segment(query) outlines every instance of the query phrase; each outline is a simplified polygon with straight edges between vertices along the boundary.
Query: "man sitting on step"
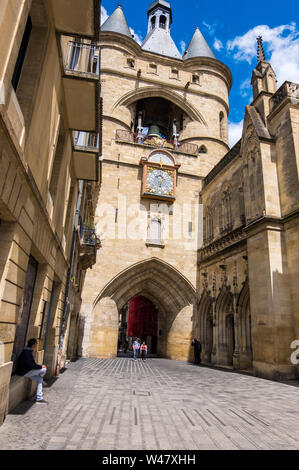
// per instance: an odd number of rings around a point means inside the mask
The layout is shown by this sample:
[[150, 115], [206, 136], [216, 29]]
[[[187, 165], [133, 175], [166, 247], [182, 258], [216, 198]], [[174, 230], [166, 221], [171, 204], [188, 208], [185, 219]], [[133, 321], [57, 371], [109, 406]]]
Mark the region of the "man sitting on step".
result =
[[36, 402], [46, 404], [49, 402], [43, 399], [43, 392], [42, 390], [43, 378], [47, 370], [45, 365], [40, 365], [36, 363], [33, 357], [33, 351], [36, 351], [37, 345], [37, 341], [34, 337], [28, 341], [27, 346], [23, 350], [18, 359], [16, 374], [24, 376], [33, 380], [37, 382], [36, 398]]

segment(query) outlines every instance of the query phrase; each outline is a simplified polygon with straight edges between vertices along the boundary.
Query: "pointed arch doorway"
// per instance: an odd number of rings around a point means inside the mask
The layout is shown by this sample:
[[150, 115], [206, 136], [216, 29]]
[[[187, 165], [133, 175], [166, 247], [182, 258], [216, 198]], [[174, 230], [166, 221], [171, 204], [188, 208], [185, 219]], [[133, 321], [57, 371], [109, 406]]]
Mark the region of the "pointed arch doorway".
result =
[[216, 303], [216, 335], [217, 339], [216, 364], [222, 365], [233, 366], [233, 357], [236, 343], [235, 338], [235, 326], [233, 306], [233, 298], [232, 294], [227, 286], [223, 286], [218, 296]]
[[[192, 284], [175, 268], [169, 264], [157, 258], [151, 258], [135, 264], [121, 272], [110, 281], [102, 290], [95, 301], [91, 319], [88, 348], [87, 353], [89, 357], [116, 357], [119, 340], [119, 327], [120, 317], [124, 318], [122, 312], [132, 299], [139, 298], [147, 299], [147, 304], [150, 308], [149, 300], [158, 310], [157, 319], [156, 348], [158, 356], [181, 360], [189, 360], [192, 356], [191, 346], [192, 328], [192, 320], [196, 307], [196, 291]], [[155, 335], [146, 335], [152, 336], [154, 341]], [[128, 323], [123, 320], [123, 324]]]

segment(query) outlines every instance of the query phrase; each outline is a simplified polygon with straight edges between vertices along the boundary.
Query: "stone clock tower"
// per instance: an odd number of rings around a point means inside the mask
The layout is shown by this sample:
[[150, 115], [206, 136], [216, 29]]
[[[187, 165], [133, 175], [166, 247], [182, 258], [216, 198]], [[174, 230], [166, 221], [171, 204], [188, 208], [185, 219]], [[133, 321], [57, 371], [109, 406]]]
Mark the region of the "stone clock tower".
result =
[[[194, 314], [197, 307], [197, 251], [201, 243], [202, 215], [199, 197], [203, 179], [229, 149], [227, 131], [228, 97], [232, 82], [231, 74], [227, 66], [217, 60], [200, 31], [196, 29], [184, 54], [180, 54], [171, 36], [172, 14], [171, 4], [163, 0], [156, 0], [149, 6], [147, 34], [141, 47], [133, 38], [121, 7], [117, 7], [103, 25], [100, 39], [103, 112], [103, 180], [98, 196], [96, 216], [97, 231], [103, 240], [97, 263], [86, 277], [82, 311], [85, 321], [82, 356], [115, 357], [119, 348], [133, 336], [143, 334], [152, 351], [163, 357], [185, 360], [190, 357], [190, 341], [194, 332]], [[149, 335], [145, 327], [140, 334], [128, 327], [131, 303], [134, 299], [134, 306], [142, 304], [157, 314], [155, 331]]]

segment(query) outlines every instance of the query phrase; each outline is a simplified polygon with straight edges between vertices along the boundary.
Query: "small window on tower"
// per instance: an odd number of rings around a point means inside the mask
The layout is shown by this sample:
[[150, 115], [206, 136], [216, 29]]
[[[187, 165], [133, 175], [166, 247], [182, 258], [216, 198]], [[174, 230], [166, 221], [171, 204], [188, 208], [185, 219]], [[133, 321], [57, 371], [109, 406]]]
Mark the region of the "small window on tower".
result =
[[154, 29], [156, 24], [156, 16], [153, 16], [151, 19], [151, 29]]
[[225, 136], [225, 126], [224, 113], [221, 111], [219, 114], [219, 130], [220, 138], [224, 138]]
[[192, 83], [194, 84], [198, 84], [199, 86], [200, 82], [199, 79], [199, 75], [197, 74], [193, 74], [192, 77]]
[[171, 78], [178, 79], [179, 79], [179, 73], [177, 69], [176, 68], [172, 68], [171, 71]]
[[149, 64], [149, 73], [155, 73], [156, 75], [157, 71], [157, 65], [153, 63]]
[[163, 15], [161, 15], [159, 21], [159, 27], [163, 29], [166, 29], [166, 17]]
[[127, 66], [133, 69], [135, 68], [135, 59], [133, 58], [128, 58], [127, 61]]

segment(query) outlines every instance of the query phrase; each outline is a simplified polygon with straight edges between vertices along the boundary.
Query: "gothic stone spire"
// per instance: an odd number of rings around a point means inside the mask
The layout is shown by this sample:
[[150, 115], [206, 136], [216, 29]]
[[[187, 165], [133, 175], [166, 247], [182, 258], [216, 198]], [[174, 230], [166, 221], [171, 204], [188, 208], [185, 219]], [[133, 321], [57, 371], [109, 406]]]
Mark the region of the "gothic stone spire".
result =
[[258, 63], [263, 62], [261, 61], [266, 61], [265, 55], [263, 47], [263, 41], [262, 36], [258, 36], [257, 41], [257, 59]]

